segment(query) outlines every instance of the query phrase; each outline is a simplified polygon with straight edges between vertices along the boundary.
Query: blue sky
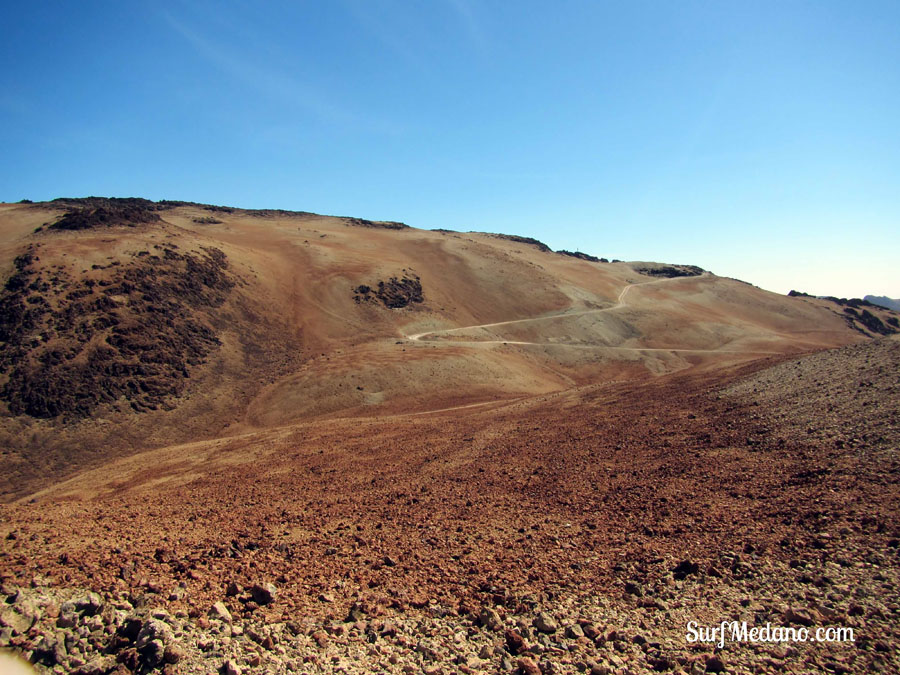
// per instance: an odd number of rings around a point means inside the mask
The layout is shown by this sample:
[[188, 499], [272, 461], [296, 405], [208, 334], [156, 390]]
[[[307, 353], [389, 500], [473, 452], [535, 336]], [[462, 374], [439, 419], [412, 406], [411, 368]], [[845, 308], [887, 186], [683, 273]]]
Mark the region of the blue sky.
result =
[[780, 292], [795, 288], [823, 295], [900, 294], [900, 2], [545, 2], [486, 0], [332, 0], [317, 2], [85, 2], [6, 2], [0, 9], [0, 201], [93, 195], [180, 199], [256, 208], [282, 208], [403, 221], [417, 227], [496, 231], [537, 237], [553, 246], [618, 258], [691, 263]]

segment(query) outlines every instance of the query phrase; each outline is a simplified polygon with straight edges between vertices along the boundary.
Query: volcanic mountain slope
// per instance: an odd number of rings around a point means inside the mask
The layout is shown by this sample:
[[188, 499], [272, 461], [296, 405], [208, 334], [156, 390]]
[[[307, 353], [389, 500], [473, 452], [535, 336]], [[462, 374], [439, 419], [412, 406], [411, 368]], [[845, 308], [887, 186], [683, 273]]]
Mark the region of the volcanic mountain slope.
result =
[[600, 381], [646, 378], [692, 368], [697, 370], [860, 341], [870, 334], [833, 304], [808, 298], [786, 298], [688, 266], [597, 262], [551, 251], [536, 241], [521, 237], [419, 230], [396, 223], [278, 211], [251, 211], [186, 203], [91, 198], [0, 206], [0, 266], [7, 278], [0, 299], [0, 436], [3, 494], [20, 496], [46, 481], [141, 449], [235, 435], [326, 416], [367, 416], [448, 408], [540, 395]]
[[[0, 326], [3, 495], [12, 503], [0, 505], [0, 642], [47, 672], [103, 673], [200, 672], [576, 673], [645, 672], [861, 672], [898, 670], [898, 583], [897, 340], [868, 330], [894, 325], [896, 313], [803, 296], [783, 297], [685, 265], [601, 262], [554, 252], [528, 238], [417, 230], [398, 223], [165, 202], [89, 199], [0, 207], [0, 263], [6, 271]], [[828, 644], [687, 644], [686, 623], [714, 626], [723, 619], [796, 627], [855, 629], [857, 641]]]
[[[492, 406], [363, 418], [322, 418], [290, 426], [151, 451], [115, 461], [0, 509], [1, 638], [41, 667], [85, 673], [207, 672], [566, 673], [660, 672], [809, 673], [896, 672], [900, 666], [894, 645], [898, 639], [898, 480], [896, 396], [900, 382], [900, 342], [884, 338], [765, 367], [763, 362], [681, 371], [665, 377], [590, 385]], [[688, 644], [687, 622], [714, 627], [724, 620], [779, 627], [855, 630], [853, 642]]]

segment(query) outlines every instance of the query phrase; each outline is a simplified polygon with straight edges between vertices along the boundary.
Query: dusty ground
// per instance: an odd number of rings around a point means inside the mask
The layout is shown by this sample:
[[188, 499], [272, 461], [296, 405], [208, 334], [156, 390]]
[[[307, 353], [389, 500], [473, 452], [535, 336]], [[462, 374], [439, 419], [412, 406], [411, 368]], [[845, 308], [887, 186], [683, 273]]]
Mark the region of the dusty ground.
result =
[[[844, 672], [898, 672], [898, 382], [900, 342], [878, 339], [839, 304], [807, 297], [785, 297], [697, 270], [667, 279], [665, 265], [594, 262], [548, 251], [527, 240], [474, 233], [430, 232], [352, 218], [155, 204], [148, 215], [137, 201], [125, 210], [78, 214], [65, 222], [86, 230], [36, 229], [60, 216], [60, 205], [0, 205], [0, 263], [5, 271], [4, 307], [35, 308], [51, 289], [52, 300], [42, 312], [4, 315], [0, 469], [0, 644], [53, 672], [334, 672], [445, 673]], [[723, 620], [808, 628], [853, 628], [855, 641], [829, 644], [688, 644], [687, 623], [714, 626]], [[25, 362], [58, 383], [53, 390], [37, 389], [18, 367]], [[163, 327], [188, 315], [196, 330], [178, 342]], [[104, 384], [104, 397], [80, 396], [80, 372]], [[190, 361], [180, 365], [191, 335], [204, 337]], [[149, 391], [138, 369], [158, 373]], [[40, 418], [24, 413], [20, 401], [33, 401]], [[897, 315], [872, 309], [888, 323]]]
[[[211, 672], [224, 665], [277, 672], [467, 672], [539, 667], [545, 672], [714, 671], [722, 664], [727, 672], [866, 672], [898, 669], [898, 448], [897, 396], [900, 344], [887, 340], [811, 356], [756, 373], [759, 363], [712, 375], [676, 375], [644, 382], [592, 386], [500, 406], [385, 418], [325, 421], [208, 445], [202, 474], [189, 468], [199, 449], [150, 452], [116, 467], [116, 480], [103, 471], [52, 489], [32, 502], [4, 508], [2, 568], [6, 593], [62, 599], [70, 589], [92, 589], [124, 615], [157, 611], [181, 636], [170, 638], [184, 650], [175, 671]], [[690, 646], [684, 640], [689, 619], [710, 626], [726, 619], [762, 624], [854, 627], [855, 643], [821, 644]], [[259, 605], [247, 589], [274, 583], [275, 601]], [[225, 603], [231, 623], [206, 619], [214, 602]], [[120, 639], [104, 668], [128, 657], [129, 642]], [[86, 640], [106, 647], [111, 641], [100, 623]], [[53, 624], [58, 602], [42, 609], [42, 628]], [[26, 652], [40, 630], [11, 639]], [[90, 661], [95, 651], [74, 647], [75, 662]], [[553, 618], [542, 631], [533, 625], [541, 611]], [[856, 391], [879, 392], [859, 402]]]

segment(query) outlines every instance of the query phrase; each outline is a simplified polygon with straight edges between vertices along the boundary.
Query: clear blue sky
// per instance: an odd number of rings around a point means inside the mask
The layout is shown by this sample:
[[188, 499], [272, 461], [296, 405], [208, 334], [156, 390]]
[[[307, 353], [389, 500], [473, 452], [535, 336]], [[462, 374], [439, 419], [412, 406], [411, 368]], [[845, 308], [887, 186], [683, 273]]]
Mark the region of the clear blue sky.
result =
[[900, 294], [900, 2], [667, 2], [544, 2], [488, 0], [337, 0], [278, 2], [58, 2], [5, 2], [0, 10], [0, 201], [93, 195], [180, 199], [248, 207], [282, 208], [403, 221], [418, 227], [497, 231], [534, 236], [557, 248], [578, 249], [606, 257], [692, 263], [783, 293], [793, 287], [822, 295]]

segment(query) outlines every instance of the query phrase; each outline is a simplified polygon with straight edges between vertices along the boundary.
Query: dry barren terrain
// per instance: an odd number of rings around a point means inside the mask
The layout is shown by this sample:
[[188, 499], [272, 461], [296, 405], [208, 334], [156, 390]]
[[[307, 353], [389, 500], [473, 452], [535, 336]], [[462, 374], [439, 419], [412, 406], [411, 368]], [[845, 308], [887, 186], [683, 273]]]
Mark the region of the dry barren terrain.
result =
[[[8, 274], [3, 296], [3, 505], [0, 509], [0, 641], [45, 670], [60, 672], [381, 672], [398, 673], [889, 672], [898, 670], [898, 407], [900, 343], [890, 335], [894, 312], [801, 296], [783, 297], [688, 266], [597, 262], [542, 249], [532, 241], [475, 233], [428, 232], [390, 223], [282, 212], [253, 212], [192, 204], [76, 202], [0, 206], [0, 263]], [[726, 619], [781, 626], [854, 628], [853, 643], [689, 644], [687, 622], [710, 627]]]

